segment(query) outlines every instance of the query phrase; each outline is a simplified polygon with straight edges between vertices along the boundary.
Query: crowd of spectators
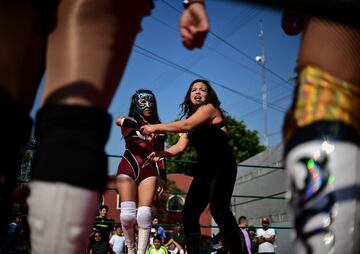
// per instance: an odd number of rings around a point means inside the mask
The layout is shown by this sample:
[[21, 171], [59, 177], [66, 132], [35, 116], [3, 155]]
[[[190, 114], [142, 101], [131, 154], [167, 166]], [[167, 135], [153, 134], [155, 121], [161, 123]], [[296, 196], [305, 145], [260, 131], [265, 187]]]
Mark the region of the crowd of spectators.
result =
[[[121, 225], [116, 223], [113, 219], [107, 217], [108, 212], [108, 208], [105, 204], [99, 207], [98, 214], [95, 219], [92, 233], [89, 238], [89, 243], [86, 250], [86, 254], [126, 254], [127, 252], [126, 244]], [[147, 251], [147, 253], [168, 254], [185, 254], [184, 243], [185, 243], [181, 225], [176, 226], [171, 237], [167, 237], [165, 230], [159, 223], [159, 217], [153, 216], [150, 239]]]
[[260, 253], [275, 254], [275, 250], [276, 232], [274, 229], [269, 227], [270, 223], [269, 217], [264, 216], [259, 220], [262, 226], [256, 229], [253, 225], [248, 226], [248, 219], [244, 216], [240, 216], [238, 220], [239, 226], [240, 231], [239, 231], [241, 239], [241, 253], [248, 254], [255, 254]]
[[[117, 223], [112, 219], [107, 217], [108, 209], [106, 205], [99, 206], [98, 214], [94, 221], [93, 230], [89, 237], [89, 241], [88, 246], [84, 246], [84, 253], [89, 254], [127, 254], [125, 239], [123, 234], [121, 225]], [[238, 253], [248, 254], [275, 253], [276, 230], [269, 227], [271, 220], [267, 217], [260, 218], [261, 227], [256, 227], [252, 225], [248, 225], [248, 219], [244, 216], [238, 217], [239, 232], [241, 240], [241, 249]], [[147, 252], [149, 254], [186, 254], [185, 238], [181, 224], [177, 224], [171, 231], [165, 231], [159, 222], [159, 218], [154, 216], [152, 222], [151, 234]], [[8, 232], [2, 241], [2, 249], [7, 252], [0, 252], [0, 254], [4, 253], [13, 254], [26, 254], [30, 253], [29, 231], [26, 220], [26, 217], [14, 214], [12, 222], [8, 226]], [[227, 254], [227, 250], [222, 241], [221, 233], [219, 233], [208, 239], [204, 237], [202, 247], [202, 254]]]

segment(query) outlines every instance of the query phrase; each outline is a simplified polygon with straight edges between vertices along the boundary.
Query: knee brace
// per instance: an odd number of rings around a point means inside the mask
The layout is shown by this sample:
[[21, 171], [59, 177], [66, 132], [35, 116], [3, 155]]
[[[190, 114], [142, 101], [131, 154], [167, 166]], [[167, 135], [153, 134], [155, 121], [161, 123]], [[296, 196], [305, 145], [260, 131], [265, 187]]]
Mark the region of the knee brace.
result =
[[[310, 67], [304, 69], [300, 76], [299, 84], [293, 106], [287, 117], [285, 128], [285, 164], [287, 175], [288, 188], [291, 194], [290, 203], [296, 234], [295, 253], [359, 253], [360, 221], [360, 174], [359, 170], [360, 160], [360, 153], [359, 149], [360, 141], [359, 115], [358, 111], [359, 95], [358, 87], [352, 86], [316, 69]], [[315, 99], [307, 98], [314, 93], [318, 95]]]
[[107, 158], [104, 149], [110, 130], [111, 118], [109, 114], [96, 108], [78, 106], [58, 105], [48, 105], [39, 110], [36, 119], [35, 134], [39, 145], [39, 149], [35, 155], [33, 166], [33, 179], [48, 182], [62, 182], [76, 186], [102, 192], [105, 189], [107, 181]]
[[136, 223], [136, 203], [133, 201], [124, 201], [126, 202], [121, 202], [121, 207], [120, 220], [123, 227], [123, 228], [128, 229], [134, 227], [134, 226]]
[[134, 229], [136, 222], [136, 203], [133, 201], [124, 201], [126, 202], [121, 202], [121, 208], [120, 219], [125, 238], [127, 249], [128, 247], [128, 253], [130, 253], [134, 254], [135, 252], [135, 229]]
[[145, 206], [140, 206], [139, 208], [138, 206], [137, 219], [137, 223], [139, 228], [143, 228], [146, 229], [151, 227], [152, 216], [151, 207]]
[[28, 109], [20, 107], [6, 98], [0, 98], [0, 113], [2, 120], [0, 127], [0, 131], [2, 134], [2, 144], [0, 148], [1, 159], [0, 174], [0, 238], [7, 225], [12, 209], [13, 202], [11, 197], [12, 193], [16, 187], [16, 176], [19, 169], [20, 171], [21, 154], [21, 150], [29, 139], [32, 125], [32, 121], [29, 116]]

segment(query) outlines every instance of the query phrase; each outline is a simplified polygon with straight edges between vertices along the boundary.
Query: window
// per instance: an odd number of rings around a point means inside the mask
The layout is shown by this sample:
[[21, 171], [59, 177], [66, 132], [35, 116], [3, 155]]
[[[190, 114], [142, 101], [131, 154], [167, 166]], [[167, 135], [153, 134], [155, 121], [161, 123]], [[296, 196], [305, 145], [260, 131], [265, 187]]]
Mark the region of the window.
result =
[[117, 193], [116, 198], [116, 202], [117, 200], [116, 205], [116, 209], [119, 210], [120, 210], [121, 206], [121, 201], [119, 193]]
[[181, 212], [185, 201], [183, 197], [175, 195], [173, 195], [168, 198], [168, 199], [166, 207], [167, 211], [172, 212]]

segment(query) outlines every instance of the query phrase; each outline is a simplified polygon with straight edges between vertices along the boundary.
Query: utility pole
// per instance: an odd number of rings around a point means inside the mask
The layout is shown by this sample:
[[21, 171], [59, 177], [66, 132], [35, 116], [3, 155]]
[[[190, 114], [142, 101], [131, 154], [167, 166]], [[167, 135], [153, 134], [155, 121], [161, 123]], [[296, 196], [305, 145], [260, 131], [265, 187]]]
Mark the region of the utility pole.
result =
[[259, 36], [260, 42], [260, 50], [261, 54], [260, 56], [256, 56], [256, 60], [261, 66], [262, 89], [262, 107], [263, 111], [264, 131], [264, 146], [268, 147], [268, 129], [267, 108], [267, 91], [266, 76], [265, 59], [265, 55], [264, 40], [263, 23], [261, 19], [260, 21], [260, 32], [258, 36]]

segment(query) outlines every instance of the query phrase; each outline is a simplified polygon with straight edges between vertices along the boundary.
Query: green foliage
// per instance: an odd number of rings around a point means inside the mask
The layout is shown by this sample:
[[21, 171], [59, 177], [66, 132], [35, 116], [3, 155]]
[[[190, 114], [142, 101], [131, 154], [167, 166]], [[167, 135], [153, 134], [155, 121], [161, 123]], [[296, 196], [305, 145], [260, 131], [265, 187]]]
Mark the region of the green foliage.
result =
[[[226, 115], [227, 127], [228, 125], [230, 140], [230, 145], [234, 153], [237, 162], [239, 163], [244, 160], [256, 154], [265, 150], [265, 147], [260, 144], [258, 133], [257, 131], [247, 130], [245, 125], [243, 121], [238, 121], [234, 118], [230, 116]], [[189, 146], [185, 152], [181, 155], [174, 157], [167, 161], [167, 167], [168, 173], [182, 173], [188, 175], [192, 175], [192, 173], [196, 168], [196, 152], [193, 146]], [[169, 134], [167, 140], [167, 145], [168, 147], [176, 143], [179, 137], [179, 134]], [[191, 161], [193, 163], [188, 163]]]
[[[196, 168], [196, 153], [195, 148], [191, 145], [189, 145], [185, 152], [181, 155], [176, 156], [167, 161], [166, 166], [167, 164], [167, 172], [170, 173], [182, 173], [188, 175], [193, 175], [192, 173]], [[168, 147], [174, 144], [178, 141], [179, 137], [179, 134], [175, 133], [170, 133], [168, 136], [167, 141], [167, 145]]]
[[226, 116], [229, 131], [230, 139], [230, 145], [233, 151], [237, 162], [239, 163], [265, 150], [265, 147], [260, 144], [258, 133], [257, 131], [247, 130], [244, 121], [238, 121], [234, 118], [230, 116]]

